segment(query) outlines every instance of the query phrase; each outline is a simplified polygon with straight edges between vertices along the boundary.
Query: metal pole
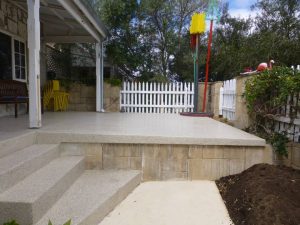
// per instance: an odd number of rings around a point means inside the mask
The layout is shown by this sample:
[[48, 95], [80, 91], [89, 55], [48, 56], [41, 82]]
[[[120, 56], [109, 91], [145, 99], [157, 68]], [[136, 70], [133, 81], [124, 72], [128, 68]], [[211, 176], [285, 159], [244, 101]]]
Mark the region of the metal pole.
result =
[[196, 44], [194, 60], [194, 92], [195, 90], [194, 97], [194, 112], [197, 112], [198, 110], [198, 80], [199, 80], [198, 76], [199, 64], [198, 56], [199, 40], [199, 34], [197, 34], [196, 39]]
[[208, 50], [207, 57], [206, 68], [205, 85], [204, 91], [203, 102], [202, 112], [205, 112], [206, 110], [206, 99], [207, 91], [208, 79], [209, 69], [209, 65], [211, 49], [212, 38], [213, 26], [213, 20], [211, 20], [210, 23], [210, 31], [208, 45]]

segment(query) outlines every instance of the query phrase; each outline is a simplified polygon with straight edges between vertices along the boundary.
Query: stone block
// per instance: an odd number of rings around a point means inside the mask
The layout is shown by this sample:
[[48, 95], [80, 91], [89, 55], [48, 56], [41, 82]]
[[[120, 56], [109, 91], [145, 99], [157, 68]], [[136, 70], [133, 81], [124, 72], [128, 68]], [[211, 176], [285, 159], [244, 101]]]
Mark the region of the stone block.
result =
[[86, 155], [85, 162], [85, 169], [89, 170], [96, 169], [103, 169], [102, 158], [97, 157], [99, 156], [94, 156], [88, 155], [87, 157]]
[[143, 145], [142, 148], [143, 157], [152, 158], [157, 158], [159, 154], [160, 149], [160, 145]]
[[85, 97], [80, 97], [80, 102], [81, 104], [85, 104], [86, 106], [87, 102], [87, 98]]
[[85, 154], [88, 155], [92, 156], [95, 155], [100, 155], [102, 159], [102, 154], [103, 150], [102, 148], [102, 144], [94, 143], [91, 143], [87, 144], [82, 144], [81, 147], [82, 145], [85, 151]]
[[70, 92], [69, 100], [70, 104], [79, 104], [81, 102], [80, 93], [78, 92]]
[[96, 104], [94, 105], [86, 105], [86, 107], [87, 111], [92, 112], [90, 111], [95, 112], [96, 110]]
[[182, 171], [186, 172], [187, 170], [187, 160], [185, 159], [175, 159], [171, 160], [165, 160], [161, 161], [162, 172], [163, 171], [167, 171], [182, 172]]
[[188, 173], [189, 179], [193, 180], [210, 179], [211, 175], [212, 160], [210, 159], [189, 159], [188, 162]]
[[118, 86], [111, 86], [110, 95], [112, 98], [119, 98], [120, 94], [120, 87]]
[[8, 24], [8, 28], [9, 32], [14, 33], [12, 34], [17, 34], [18, 32], [18, 27], [16, 22], [8, 18], [7, 20]]
[[103, 169], [130, 169], [130, 158], [128, 157], [119, 157], [109, 158], [103, 157]]
[[161, 180], [161, 170], [160, 161], [156, 159], [151, 158], [143, 157], [142, 167], [143, 177], [143, 181], [148, 181]]
[[222, 159], [223, 157], [223, 146], [204, 146], [203, 149], [203, 158], [210, 159]]
[[224, 146], [224, 158], [229, 159], [244, 159], [245, 157], [245, 151], [244, 147], [238, 146]]
[[76, 105], [74, 104], [69, 104], [67, 110], [70, 111], [76, 111]]
[[161, 180], [186, 180], [187, 178], [187, 172], [180, 172], [166, 171], [162, 171], [161, 178]]
[[267, 144], [265, 147], [264, 152], [264, 163], [273, 164], [273, 153], [274, 153], [273, 149], [271, 145]]
[[87, 111], [87, 109], [85, 104], [76, 104], [76, 111]]
[[61, 155], [64, 156], [80, 156], [85, 155], [85, 151], [83, 147], [81, 146], [84, 144], [76, 143], [63, 143], [59, 145], [61, 146], [60, 147]]
[[220, 177], [222, 177], [230, 175], [230, 160], [228, 159], [224, 159], [220, 161]]
[[243, 171], [244, 169], [245, 171], [245, 161], [242, 159], [230, 159], [229, 162], [229, 174], [231, 175], [239, 173]]
[[246, 147], [245, 167], [245, 169], [247, 169], [253, 165], [264, 162], [264, 148], [258, 148], [260, 147], [254, 148], [256, 147], [250, 148], [252, 147]]
[[70, 93], [79, 93], [80, 95], [81, 85], [77, 83], [72, 83], [70, 89]]
[[94, 97], [95, 99], [96, 95], [96, 91], [95, 87], [91, 86], [83, 86], [85, 85], [81, 86], [80, 96], [83, 97]]
[[142, 168], [142, 157], [130, 157], [130, 169], [137, 170], [141, 170]]
[[295, 146], [293, 146], [292, 153], [292, 166], [294, 166], [299, 168], [300, 166], [300, 146], [299, 144], [295, 144]]
[[88, 104], [94, 104], [95, 106], [96, 102], [96, 98], [90, 97], [89, 98], [85, 98], [85, 103]]
[[203, 146], [190, 146], [189, 149], [189, 158], [195, 158], [202, 159], [203, 157]]
[[23, 39], [27, 40], [27, 28], [26, 24], [23, 23], [18, 21], [18, 31], [19, 37], [20, 35]]

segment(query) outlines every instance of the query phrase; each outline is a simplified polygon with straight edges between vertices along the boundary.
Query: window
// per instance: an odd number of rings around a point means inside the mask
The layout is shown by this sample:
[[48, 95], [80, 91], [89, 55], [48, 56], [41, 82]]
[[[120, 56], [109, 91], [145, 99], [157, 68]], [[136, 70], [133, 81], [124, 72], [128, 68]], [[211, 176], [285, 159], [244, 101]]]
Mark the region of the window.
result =
[[23, 42], [16, 40], [14, 40], [14, 49], [15, 65], [15, 79], [20, 80], [26, 80], [26, 68], [25, 45]]
[[11, 37], [5, 34], [1, 33], [0, 34], [0, 80], [3, 79], [12, 79], [12, 64], [11, 45]]

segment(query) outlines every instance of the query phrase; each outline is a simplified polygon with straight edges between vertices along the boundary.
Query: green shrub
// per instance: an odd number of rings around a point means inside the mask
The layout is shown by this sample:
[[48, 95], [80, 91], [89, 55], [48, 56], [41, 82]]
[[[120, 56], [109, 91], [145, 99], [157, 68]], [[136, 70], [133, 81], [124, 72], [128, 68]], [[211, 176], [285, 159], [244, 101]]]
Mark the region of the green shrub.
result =
[[277, 133], [273, 133], [270, 139], [270, 143], [271, 143], [275, 151], [276, 152], [280, 155], [287, 157], [288, 157], [288, 152], [286, 146], [287, 142], [288, 144], [288, 139], [285, 132], [283, 133], [279, 133], [275, 132]]
[[[254, 76], [246, 81], [245, 91], [244, 95], [247, 105], [248, 111], [251, 121], [250, 132], [254, 133], [264, 138], [272, 144], [275, 151], [282, 155], [287, 156], [287, 152], [285, 146], [288, 140], [285, 132], [280, 134], [274, 132], [276, 121], [275, 119], [279, 116], [280, 109], [287, 104], [287, 100], [289, 96], [293, 96], [300, 92], [300, 73], [286, 67], [275, 67], [271, 70], [266, 70]], [[290, 125], [292, 125], [300, 109], [299, 106], [293, 104], [293, 102], [288, 102], [291, 106], [291, 110], [289, 111]]]
[[104, 81], [112, 86], [121, 86], [122, 82], [120, 79], [114, 78], [110, 78], [112, 79], [104, 79], [106, 80]]
[[7, 222], [2, 225], [20, 225], [14, 220]]
[[[62, 225], [71, 225], [71, 219], [69, 220], [65, 223]], [[51, 221], [49, 219], [48, 225], [53, 225]]]

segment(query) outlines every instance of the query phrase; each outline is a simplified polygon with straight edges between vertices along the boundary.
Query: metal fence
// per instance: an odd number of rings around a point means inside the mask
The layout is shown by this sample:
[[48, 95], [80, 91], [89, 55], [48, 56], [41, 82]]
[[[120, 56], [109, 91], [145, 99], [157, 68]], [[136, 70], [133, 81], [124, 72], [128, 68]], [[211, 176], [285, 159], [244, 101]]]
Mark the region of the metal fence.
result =
[[194, 85], [191, 83], [162, 83], [142, 82], [144, 83], [136, 82], [124, 82], [122, 88], [120, 92], [120, 109], [122, 112], [135, 113], [173, 113], [188, 112], [192, 112], [194, 108]]

